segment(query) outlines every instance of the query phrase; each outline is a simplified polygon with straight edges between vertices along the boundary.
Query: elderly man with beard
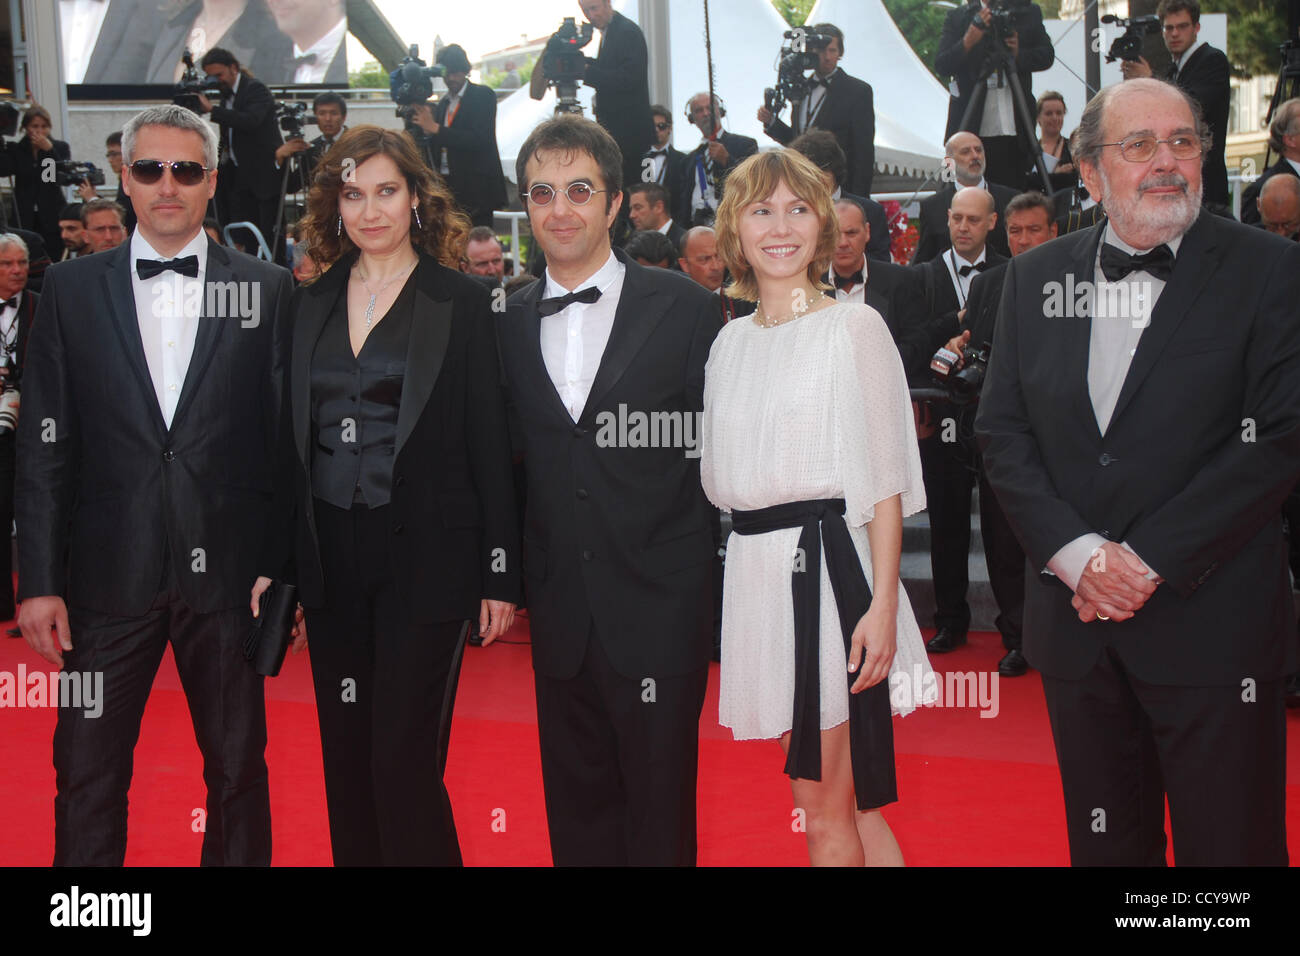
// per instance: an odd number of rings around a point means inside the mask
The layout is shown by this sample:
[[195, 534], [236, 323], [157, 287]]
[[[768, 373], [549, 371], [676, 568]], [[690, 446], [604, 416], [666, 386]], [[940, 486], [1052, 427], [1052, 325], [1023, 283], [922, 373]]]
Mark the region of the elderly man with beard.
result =
[[1107, 209], [1109, 221], [1027, 251], [1008, 264], [988, 375], [976, 424], [988, 477], [1028, 558], [1023, 653], [1041, 673], [1063, 784], [1071, 860], [1076, 865], [1164, 865], [1166, 795], [1178, 865], [1286, 865], [1284, 676], [1295, 669], [1295, 631], [1279, 510], [1300, 473], [1300, 348], [1294, 306], [1300, 299], [1300, 248], [1277, 237], [1201, 211], [1201, 159], [1210, 136], [1189, 95], [1163, 80], [1137, 79], [1103, 90], [1086, 108], [1076, 135], [1082, 178]]

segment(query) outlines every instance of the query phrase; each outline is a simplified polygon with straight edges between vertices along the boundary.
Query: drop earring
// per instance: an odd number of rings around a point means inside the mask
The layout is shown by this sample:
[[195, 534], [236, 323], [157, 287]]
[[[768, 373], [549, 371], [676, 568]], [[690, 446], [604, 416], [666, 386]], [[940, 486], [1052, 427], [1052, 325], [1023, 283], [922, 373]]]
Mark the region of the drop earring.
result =
[[336, 236], [341, 236], [342, 226], [341, 215], [337, 218]]
[[418, 206], [413, 206], [412, 209], [415, 218], [415, 222], [417, 230], [422, 230], [422, 222], [421, 222], [418, 210]]

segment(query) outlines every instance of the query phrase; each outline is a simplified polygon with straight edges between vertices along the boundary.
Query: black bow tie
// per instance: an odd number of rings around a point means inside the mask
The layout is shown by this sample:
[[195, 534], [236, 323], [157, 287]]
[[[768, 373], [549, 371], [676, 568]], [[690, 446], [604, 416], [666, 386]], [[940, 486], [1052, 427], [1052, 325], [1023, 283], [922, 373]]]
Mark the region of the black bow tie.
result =
[[958, 270], [958, 274], [962, 277], [966, 277], [973, 272], [984, 272], [988, 266], [987, 260], [973, 265], [969, 264], [961, 266]]
[[648, 155], [653, 156], [666, 156], [667, 152], [667, 148], [657, 149], [649, 149]]
[[314, 53], [308, 53], [294, 58], [295, 67], [305, 64], [315, 64], [317, 60], [317, 55]]
[[848, 276], [842, 276], [837, 273], [834, 276], [834, 284], [837, 289], [846, 291], [860, 284], [864, 284], [863, 274], [860, 270]]
[[1129, 255], [1118, 248], [1109, 244], [1102, 244], [1100, 258], [1101, 270], [1107, 281], [1115, 282], [1136, 271], [1144, 271], [1155, 278], [1167, 281], [1171, 276], [1175, 260], [1174, 254], [1167, 245], [1162, 244], [1142, 255]]
[[185, 276], [197, 278], [198, 274], [198, 258], [195, 254], [187, 257], [162, 261], [146, 259], [136, 259], [136, 266], [137, 273], [141, 279], [148, 279], [170, 270]]
[[575, 303], [593, 304], [601, 297], [601, 291], [594, 285], [581, 290], [557, 297], [541, 299], [538, 304], [538, 310], [541, 316], [549, 316], [557, 313], [569, 305]]

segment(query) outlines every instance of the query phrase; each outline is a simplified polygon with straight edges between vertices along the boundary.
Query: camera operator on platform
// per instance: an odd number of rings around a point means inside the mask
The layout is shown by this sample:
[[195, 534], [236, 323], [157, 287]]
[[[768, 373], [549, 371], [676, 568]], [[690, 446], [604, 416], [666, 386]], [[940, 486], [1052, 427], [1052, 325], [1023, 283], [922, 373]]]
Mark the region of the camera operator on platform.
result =
[[286, 193], [295, 193], [309, 188], [315, 171], [320, 160], [346, 128], [345, 123], [347, 108], [346, 100], [336, 92], [322, 92], [313, 99], [313, 115], [320, 134], [309, 141], [301, 136], [294, 136], [286, 140], [275, 152], [277, 170], [282, 170], [285, 162], [295, 155], [299, 157], [297, 165], [291, 167], [286, 183]]

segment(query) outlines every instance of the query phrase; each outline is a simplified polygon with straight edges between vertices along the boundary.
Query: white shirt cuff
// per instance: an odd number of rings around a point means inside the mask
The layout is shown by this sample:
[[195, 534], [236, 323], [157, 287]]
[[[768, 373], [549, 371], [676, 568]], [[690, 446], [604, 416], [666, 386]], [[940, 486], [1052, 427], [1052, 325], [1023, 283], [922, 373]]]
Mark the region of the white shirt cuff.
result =
[[1150, 564], [1143, 559], [1137, 553], [1125, 540], [1121, 545], [1141, 561], [1142, 564], [1148, 568], [1145, 578], [1149, 580], [1164, 580], [1155, 570], [1151, 568]]
[[1077, 538], [1063, 546], [1047, 563], [1047, 570], [1054, 574], [1074, 592], [1077, 588], [1079, 580], [1093, 553], [1107, 542], [1107, 538], [1095, 533], [1088, 533]]

